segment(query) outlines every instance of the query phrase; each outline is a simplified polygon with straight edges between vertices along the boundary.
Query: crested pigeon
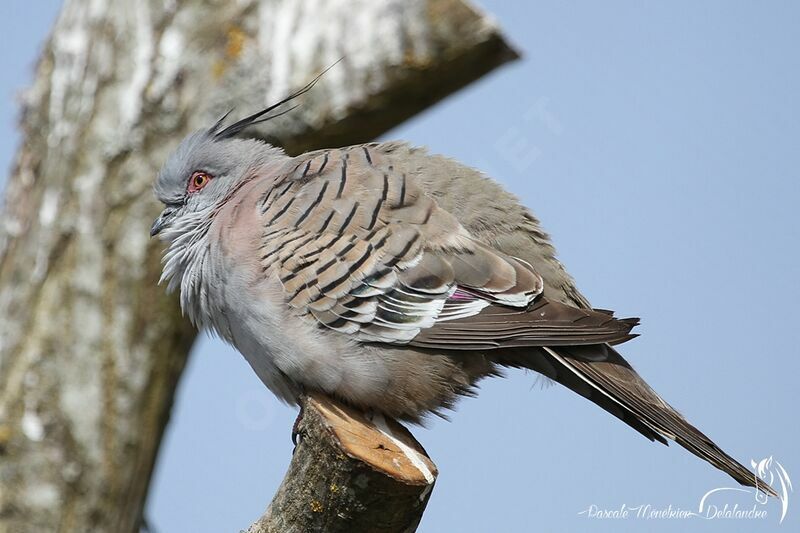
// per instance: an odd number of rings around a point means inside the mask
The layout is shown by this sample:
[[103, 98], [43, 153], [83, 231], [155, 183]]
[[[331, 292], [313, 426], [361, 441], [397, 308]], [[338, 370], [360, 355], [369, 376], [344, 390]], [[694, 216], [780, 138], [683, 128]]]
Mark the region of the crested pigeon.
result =
[[237, 136], [249, 126], [276, 116], [266, 114], [307, 90], [309, 86], [279, 103], [225, 127], [225, 116], [209, 128], [188, 135], [164, 163], [153, 190], [165, 207], [150, 231], [169, 243], [164, 255], [162, 279], [171, 291], [179, 287], [181, 308], [196, 326], [212, 330], [239, 350], [266, 386], [283, 401], [296, 404], [304, 392], [320, 391], [362, 410], [417, 423], [427, 414], [450, 410], [460, 396], [473, 394], [480, 378], [499, 375], [504, 366], [532, 369], [580, 394], [655, 442], [672, 440], [742, 483], [774, 495], [773, 490], [709, 439], [664, 401], [613, 347], [632, 338], [639, 319], [618, 319], [609, 311], [592, 308], [558, 260], [551, 242], [533, 214], [495, 181], [455, 161], [399, 142], [374, 143], [311, 152], [294, 157], [258, 139]]

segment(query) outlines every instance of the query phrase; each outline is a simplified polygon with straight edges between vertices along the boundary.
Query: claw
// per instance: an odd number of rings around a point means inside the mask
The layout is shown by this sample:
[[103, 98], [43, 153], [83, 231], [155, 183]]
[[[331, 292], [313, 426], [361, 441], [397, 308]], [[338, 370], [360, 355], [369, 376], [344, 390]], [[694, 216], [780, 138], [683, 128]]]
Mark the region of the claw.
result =
[[292, 453], [293, 455], [296, 450], [303, 437], [303, 432], [300, 427], [302, 420], [304, 412], [304, 405], [302, 401], [300, 404], [300, 409], [297, 417], [292, 427], [291, 439], [294, 447]]

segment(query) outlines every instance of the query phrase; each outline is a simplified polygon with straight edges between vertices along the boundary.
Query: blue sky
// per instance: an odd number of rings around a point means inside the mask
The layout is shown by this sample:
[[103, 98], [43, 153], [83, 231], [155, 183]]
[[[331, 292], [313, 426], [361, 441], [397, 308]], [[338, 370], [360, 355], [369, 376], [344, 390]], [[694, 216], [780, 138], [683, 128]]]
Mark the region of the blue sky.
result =
[[[384, 136], [423, 145], [486, 171], [518, 195], [539, 216], [580, 288], [596, 306], [615, 309], [620, 315], [642, 317], [641, 336], [620, 350], [664, 397], [742, 463], [772, 455], [799, 479], [796, 377], [799, 371], [800, 224], [795, 214], [800, 196], [800, 8], [795, 2], [520, 2], [483, 1], [525, 56]], [[557, 531], [772, 531], [778, 529], [778, 504], [769, 503], [767, 518], [752, 520], [602, 520], [578, 514], [592, 505], [608, 509], [645, 504], [694, 510], [704, 492], [733, 482], [679, 447], [653, 444], [585, 400], [557, 386], [542, 387], [534, 375], [510, 371], [509, 379], [485, 381], [479, 398], [462, 401], [451, 422], [433, 420], [429, 428], [413, 430], [441, 469], [420, 532]], [[278, 403], [260, 383], [240, 355], [218, 341], [200, 337], [181, 385], [146, 510], [159, 533], [230, 531], [244, 528], [264, 510], [284, 473], [292, 451], [289, 435], [295, 411]], [[29, 83], [33, 60], [59, 6], [57, 0], [26, 2], [6, 1], [0, 21], [4, 44], [0, 49], [0, 165], [7, 169], [16, 144], [14, 91]], [[783, 530], [798, 529], [800, 506], [791, 501]], [[752, 507], [752, 496], [722, 498], [717, 503]]]

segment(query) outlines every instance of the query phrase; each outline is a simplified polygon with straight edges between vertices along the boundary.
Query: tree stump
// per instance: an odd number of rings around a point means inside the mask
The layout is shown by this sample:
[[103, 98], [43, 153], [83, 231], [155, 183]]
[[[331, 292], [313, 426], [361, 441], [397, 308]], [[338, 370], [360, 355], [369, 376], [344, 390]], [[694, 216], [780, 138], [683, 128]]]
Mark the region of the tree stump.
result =
[[415, 531], [430, 496], [438, 471], [422, 447], [405, 427], [394, 420], [375, 415], [369, 418], [360, 412], [322, 395], [311, 395], [302, 401], [302, 419], [298, 427], [301, 439], [296, 449], [285, 478], [264, 515], [248, 529], [247, 533], [287, 533], [316, 531], [349, 533], [360, 532], [389, 533]]

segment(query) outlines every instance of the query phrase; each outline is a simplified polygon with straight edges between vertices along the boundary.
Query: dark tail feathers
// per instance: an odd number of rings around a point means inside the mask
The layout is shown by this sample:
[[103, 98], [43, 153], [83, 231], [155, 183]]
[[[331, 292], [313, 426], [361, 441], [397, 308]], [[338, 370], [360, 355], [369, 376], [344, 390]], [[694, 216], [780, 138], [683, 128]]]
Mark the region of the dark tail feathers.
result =
[[532, 369], [558, 382], [590, 400], [626, 423], [650, 439], [668, 444], [668, 440], [673, 440], [691, 452], [729, 475], [742, 485], [754, 487], [772, 496], [777, 496], [775, 490], [727, 454], [705, 435], [689, 423], [673, 408], [668, 404], [637, 374], [626, 360], [608, 344], [597, 345], [542, 348], [532, 353], [531, 349], [510, 349], [499, 362], [505, 365]]

